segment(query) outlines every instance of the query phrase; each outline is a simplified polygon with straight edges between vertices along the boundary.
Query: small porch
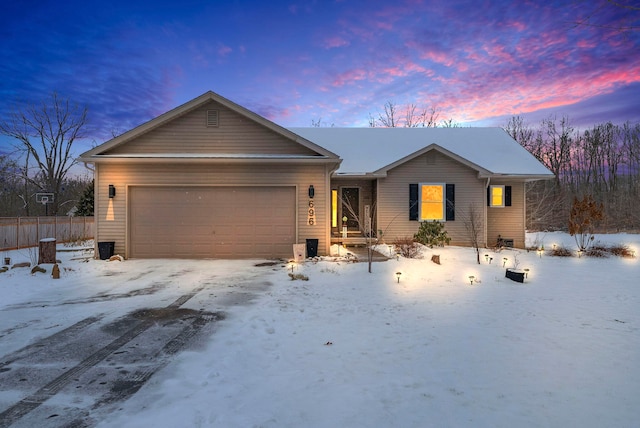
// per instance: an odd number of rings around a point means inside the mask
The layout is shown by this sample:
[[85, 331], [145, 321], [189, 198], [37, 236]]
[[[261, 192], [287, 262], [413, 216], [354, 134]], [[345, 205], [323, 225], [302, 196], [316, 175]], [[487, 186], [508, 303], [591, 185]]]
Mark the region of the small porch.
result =
[[338, 244], [350, 247], [358, 246], [367, 247], [367, 234], [371, 233], [375, 236], [376, 227], [375, 210], [375, 181], [370, 178], [339, 178], [333, 177], [331, 185], [331, 245]]
[[341, 236], [331, 236], [331, 243], [332, 245], [336, 244], [341, 245], [348, 247], [353, 246], [367, 246], [367, 238], [361, 235], [363, 234], [359, 234], [357, 235], [350, 235], [345, 238]]

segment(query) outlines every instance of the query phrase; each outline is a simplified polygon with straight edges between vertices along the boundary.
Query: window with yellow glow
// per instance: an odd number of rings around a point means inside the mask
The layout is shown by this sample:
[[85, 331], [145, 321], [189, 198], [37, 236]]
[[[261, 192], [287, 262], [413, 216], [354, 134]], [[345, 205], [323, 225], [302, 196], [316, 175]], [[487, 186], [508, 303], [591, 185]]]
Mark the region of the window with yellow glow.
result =
[[502, 207], [505, 205], [504, 201], [505, 191], [504, 186], [491, 186], [490, 191], [490, 206], [495, 207]]
[[420, 221], [444, 220], [444, 203], [445, 199], [444, 184], [420, 184], [419, 204], [420, 210], [419, 217]]
[[331, 219], [332, 227], [337, 227], [338, 225], [338, 190], [332, 189], [331, 192]]

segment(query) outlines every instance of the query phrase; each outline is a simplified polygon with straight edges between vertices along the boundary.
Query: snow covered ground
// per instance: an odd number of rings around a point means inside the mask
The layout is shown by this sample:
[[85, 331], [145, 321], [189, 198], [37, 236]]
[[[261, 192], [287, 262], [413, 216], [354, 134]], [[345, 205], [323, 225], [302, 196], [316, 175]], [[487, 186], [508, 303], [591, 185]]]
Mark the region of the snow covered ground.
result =
[[[367, 273], [367, 264], [331, 260], [256, 268], [256, 261], [199, 261], [135, 260], [116, 262], [70, 260], [79, 253], [58, 253], [63, 259], [62, 279], [56, 281], [43, 274], [30, 275], [25, 269], [0, 273], [0, 341], [2, 356], [27, 345], [38, 336], [60, 329], [100, 310], [113, 318], [137, 307], [139, 295], [121, 299], [116, 307], [104, 302], [69, 305], [63, 311], [54, 302], [138, 289], [152, 278], [168, 278], [183, 270], [188, 281], [206, 284], [202, 294], [216, 293], [216, 279], [231, 278], [241, 272], [269, 284], [251, 303], [223, 307], [227, 314], [203, 348], [180, 353], [136, 394], [102, 421], [99, 427], [464, 427], [636, 427], [640, 418], [640, 258], [559, 258], [521, 250], [483, 251], [481, 265], [476, 264], [473, 249], [448, 247], [424, 250], [423, 259], [395, 259], [373, 265], [373, 273]], [[556, 243], [576, 248], [572, 237], [558, 233], [528, 235], [549, 250]], [[640, 235], [597, 236], [602, 243], [625, 243], [639, 253]], [[152, 297], [161, 307], [186, 284], [179, 278]], [[530, 269], [524, 285], [505, 278], [505, 267], [514, 267]], [[22, 320], [9, 319], [15, 309], [29, 303], [35, 308]], [[196, 296], [186, 304], [196, 309], [207, 300]], [[308, 277], [308, 281], [289, 278], [292, 272]], [[429, 261], [434, 253], [440, 256], [441, 266]], [[28, 257], [13, 252], [12, 260]], [[494, 258], [489, 265], [483, 254]], [[12, 331], [10, 325], [24, 325]]]

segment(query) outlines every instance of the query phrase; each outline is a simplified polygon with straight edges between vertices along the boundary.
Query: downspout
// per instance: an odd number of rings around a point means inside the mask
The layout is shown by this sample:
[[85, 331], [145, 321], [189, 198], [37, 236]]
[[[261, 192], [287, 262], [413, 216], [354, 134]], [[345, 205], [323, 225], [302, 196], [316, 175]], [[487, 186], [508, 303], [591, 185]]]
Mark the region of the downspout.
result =
[[100, 201], [99, 170], [98, 165], [94, 163], [94, 258], [97, 259], [99, 258], [99, 252], [98, 247], [99, 235], [100, 213], [99, 211]]
[[[483, 203], [484, 209], [484, 220], [485, 218], [484, 225], [484, 237], [485, 247], [489, 246], [488, 245], [488, 205], [487, 203]], [[485, 193], [486, 195], [486, 191], [490, 188], [491, 177], [487, 177], [487, 181], [485, 189]], [[483, 202], [485, 198], [483, 195]]]

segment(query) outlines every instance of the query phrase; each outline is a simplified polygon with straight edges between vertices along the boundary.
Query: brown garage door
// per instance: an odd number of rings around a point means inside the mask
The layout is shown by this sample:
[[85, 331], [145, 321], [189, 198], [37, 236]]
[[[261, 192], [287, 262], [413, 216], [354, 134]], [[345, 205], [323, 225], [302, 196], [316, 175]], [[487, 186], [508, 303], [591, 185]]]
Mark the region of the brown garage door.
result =
[[136, 258], [263, 258], [284, 257], [292, 255], [292, 245], [295, 241], [295, 187], [130, 187], [129, 197], [130, 205], [130, 256]]

